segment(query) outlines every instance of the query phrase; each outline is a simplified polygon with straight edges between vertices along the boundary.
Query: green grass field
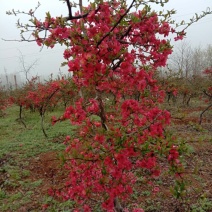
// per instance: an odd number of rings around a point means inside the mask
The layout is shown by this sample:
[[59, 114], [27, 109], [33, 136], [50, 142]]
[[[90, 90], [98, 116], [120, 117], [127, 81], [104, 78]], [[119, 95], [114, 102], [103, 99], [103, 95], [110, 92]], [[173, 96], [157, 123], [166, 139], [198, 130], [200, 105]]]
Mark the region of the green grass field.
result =
[[[59, 160], [60, 152], [64, 150], [65, 146], [62, 144], [65, 135], [72, 134], [73, 132], [72, 128], [68, 121], [53, 125], [51, 125], [51, 116], [54, 115], [58, 116], [62, 114], [62, 111], [47, 113], [45, 127], [49, 137], [48, 139], [45, 138], [41, 130], [40, 123], [40, 119], [37, 113], [31, 113], [25, 110], [24, 118], [27, 128], [17, 119], [18, 115], [18, 107], [12, 107], [7, 109], [5, 116], [0, 119], [0, 175], [0, 211], [41, 211], [43, 205], [51, 203], [50, 211], [59, 211], [56, 209], [65, 210], [67, 207], [70, 208], [70, 202], [63, 203], [58, 202], [47, 195], [48, 186], [44, 185], [45, 181], [44, 179], [36, 179], [39, 177], [32, 177], [38, 172], [42, 172], [37, 176], [39, 176], [46, 171], [41, 169], [49, 167], [42, 167], [42, 164], [39, 164], [41, 156], [45, 159], [46, 155], [51, 155], [52, 159]], [[49, 176], [42, 176], [48, 180]], [[38, 160], [37, 168], [35, 161]], [[41, 188], [45, 187], [45, 189]]]

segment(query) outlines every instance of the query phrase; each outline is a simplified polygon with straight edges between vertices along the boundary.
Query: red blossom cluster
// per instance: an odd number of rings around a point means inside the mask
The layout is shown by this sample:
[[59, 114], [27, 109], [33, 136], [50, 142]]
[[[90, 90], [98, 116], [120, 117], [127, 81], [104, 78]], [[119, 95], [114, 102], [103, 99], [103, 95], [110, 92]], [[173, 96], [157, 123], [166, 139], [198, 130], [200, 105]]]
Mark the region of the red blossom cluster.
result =
[[[64, 44], [67, 48], [64, 52], [64, 57], [67, 61], [68, 68], [72, 75], [72, 79], [79, 92], [90, 89], [95, 93], [92, 97], [79, 96], [72, 106], [67, 107], [62, 119], [69, 119], [72, 125], [78, 126], [76, 137], [67, 137], [65, 142], [67, 158], [65, 166], [69, 174], [64, 190], [56, 193], [67, 200], [74, 199], [79, 205], [83, 205], [85, 211], [92, 211], [88, 200], [97, 199], [102, 202], [102, 207], [109, 211], [114, 209], [114, 198], [126, 199], [133, 193], [133, 189], [137, 179], [137, 173], [146, 169], [150, 176], [159, 176], [160, 168], [157, 162], [159, 152], [169, 152], [168, 161], [178, 160], [178, 150], [171, 148], [164, 142], [157, 142], [157, 140], [164, 139], [164, 127], [170, 123], [170, 115], [167, 111], [160, 109], [158, 103], [163, 102], [165, 93], [160, 88], [154, 78], [155, 69], [166, 65], [167, 57], [173, 52], [167, 36], [174, 31], [166, 20], [162, 21], [157, 14], [146, 7], [130, 13], [130, 9], [134, 6], [135, 0], [128, 8], [120, 2], [112, 2], [93, 3], [83, 10], [88, 14], [80, 18], [69, 17], [67, 21], [61, 18], [55, 18], [47, 17], [44, 22], [34, 21], [36, 28], [34, 35], [38, 45], [46, 45], [52, 47], [57, 43]], [[38, 87], [41, 92], [30, 93], [28, 97], [34, 99], [39, 104], [45, 96], [44, 88]], [[46, 38], [41, 38], [38, 33], [39, 29], [47, 29], [49, 34]], [[59, 85], [54, 83], [49, 87], [54, 91], [58, 89]], [[104, 101], [105, 96], [109, 96], [109, 102]], [[53, 123], [58, 120], [54, 116]], [[133, 211], [143, 211], [141, 208]], [[181, 35], [176, 39], [182, 39]], [[77, 12], [76, 16], [81, 16]]]
[[25, 107], [27, 109], [31, 108], [32, 107], [39, 110], [39, 109], [45, 105], [48, 105], [49, 107], [54, 106], [58, 102], [61, 97], [61, 93], [63, 90], [65, 85], [68, 84], [68, 81], [63, 79], [59, 80], [53, 80], [47, 81], [44, 83], [39, 82], [37, 77], [34, 77], [22, 87], [14, 90], [11, 94], [10, 101], [14, 104]]

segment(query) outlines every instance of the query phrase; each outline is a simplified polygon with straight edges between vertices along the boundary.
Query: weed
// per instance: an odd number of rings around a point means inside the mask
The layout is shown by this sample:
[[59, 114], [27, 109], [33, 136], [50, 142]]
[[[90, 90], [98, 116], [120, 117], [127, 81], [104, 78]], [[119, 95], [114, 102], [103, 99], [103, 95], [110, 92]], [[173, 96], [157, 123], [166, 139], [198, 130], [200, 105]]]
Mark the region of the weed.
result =
[[31, 183], [30, 182], [30, 187], [34, 188], [40, 186], [42, 183], [42, 179], [35, 181]]
[[192, 205], [191, 207], [191, 211], [194, 212], [207, 212], [212, 211], [212, 201], [205, 197], [202, 198], [201, 197], [197, 203]]
[[10, 195], [9, 201], [13, 202], [13, 201], [21, 198], [22, 197], [22, 193], [21, 192], [17, 192], [19, 193], [16, 193], [11, 196]]
[[7, 196], [5, 191], [1, 189], [0, 190], [0, 200], [6, 198]]
[[64, 202], [59, 202], [51, 197], [49, 196], [45, 196], [43, 203], [43, 205], [47, 205], [48, 207], [48, 211], [55, 212], [59, 211], [57, 210], [59, 209], [64, 212], [67, 211], [67, 212], [71, 210], [69, 209], [72, 209], [75, 204], [74, 202], [69, 200]]
[[151, 192], [149, 191], [142, 191], [141, 194], [142, 196], [146, 196], [147, 197], [151, 195]]

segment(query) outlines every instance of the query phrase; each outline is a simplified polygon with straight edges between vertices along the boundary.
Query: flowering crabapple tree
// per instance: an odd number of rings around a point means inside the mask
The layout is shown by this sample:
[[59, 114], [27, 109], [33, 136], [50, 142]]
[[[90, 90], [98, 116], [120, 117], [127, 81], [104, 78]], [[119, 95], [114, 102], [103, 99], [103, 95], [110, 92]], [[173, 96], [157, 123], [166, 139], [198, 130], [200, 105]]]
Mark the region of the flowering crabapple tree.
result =
[[30, 109], [32, 113], [34, 110], [34, 106], [31, 100], [27, 98], [28, 92], [31, 91], [35, 90], [37, 82], [37, 77], [33, 77], [30, 79], [28, 79], [26, 83], [21, 87], [15, 89], [11, 91], [10, 92], [10, 102], [13, 104], [17, 105], [19, 108], [19, 116], [18, 120], [23, 124], [25, 128], [27, 127], [25, 121], [24, 123], [23, 114], [23, 109]]
[[23, 119], [22, 114], [23, 108], [28, 109], [32, 112], [38, 112], [41, 119], [41, 128], [43, 133], [45, 137], [48, 137], [44, 125], [45, 114], [47, 110], [56, 106], [60, 100], [64, 95], [64, 91], [70, 93], [68, 88], [66, 88], [68, 83], [70, 85], [69, 81], [64, 79], [65, 78], [54, 80], [50, 79], [52, 80], [47, 81], [44, 83], [39, 82], [39, 78], [37, 77], [33, 77], [30, 81], [27, 77], [27, 83], [25, 83], [23, 87], [14, 90], [10, 92], [10, 101], [14, 104], [18, 105], [19, 107], [19, 119], [25, 127], [26, 129], [26, 125]]
[[63, 87], [68, 83], [68, 81], [64, 79], [59, 79], [61, 80], [54, 80], [48, 81], [45, 83], [37, 83], [37, 85], [35, 89], [28, 92], [26, 98], [27, 99], [32, 103], [36, 111], [37, 110], [38, 111], [41, 118], [41, 127], [44, 135], [47, 139], [48, 136], [45, 130], [44, 126], [44, 122], [45, 114], [48, 108], [51, 107], [55, 106], [59, 101], [61, 97], [61, 93], [60, 92]]
[[[159, 157], [165, 157], [171, 166], [177, 172], [180, 165], [178, 147], [166, 138], [163, 128], [170, 123], [170, 115], [168, 111], [160, 109], [160, 105], [163, 101], [165, 93], [160, 88], [154, 78], [154, 74], [157, 68], [166, 65], [167, 57], [173, 52], [168, 37], [171, 33], [176, 33], [175, 40], [182, 39], [185, 31], [177, 32], [171, 26], [171, 16], [175, 11], [156, 12], [149, 6], [153, 3], [163, 5], [169, 0], [133, 0], [128, 4], [126, 0], [116, 1], [107, 1], [97, 0], [84, 7], [73, 15], [73, 4], [66, 0], [67, 7], [69, 13], [68, 17], [52, 17], [48, 12], [44, 21], [39, 20], [35, 15], [36, 8], [26, 13], [31, 16], [31, 24], [17, 23], [21, 30], [22, 41], [29, 41], [23, 36], [30, 31], [39, 46], [47, 46], [53, 48], [57, 43], [66, 47], [63, 55], [76, 88], [79, 92], [88, 89], [95, 93], [88, 98], [79, 95], [74, 104], [66, 108], [62, 119], [69, 119], [72, 125], [78, 126], [75, 137], [67, 136], [65, 142], [67, 146], [65, 167], [69, 174], [64, 188], [56, 192], [57, 196], [62, 196], [65, 200], [73, 199], [83, 211], [91, 211], [94, 203], [100, 202], [103, 209], [109, 211], [124, 211], [120, 202], [130, 197], [134, 190], [137, 180], [141, 176], [154, 177], [159, 175], [162, 169], [157, 162]], [[17, 14], [21, 12], [12, 10], [14, 11], [7, 14]], [[105, 101], [105, 96], [109, 96], [109, 101]], [[116, 98], [111, 102], [111, 96]], [[134, 211], [143, 211], [136, 208]], [[140, 94], [135, 98], [135, 93]]]
[[75, 87], [76, 87], [72, 80], [73, 79], [69, 76], [63, 75], [65, 74], [61, 74], [57, 76], [57, 80], [56, 78], [55, 81], [59, 81], [63, 80], [62, 86], [60, 88], [60, 96], [59, 94], [60, 101], [59, 101], [64, 107], [65, 108], [69, 107], [67, 106], [73, 103], [74, 100], [75, 102], [75, 96], [76, 98], [77, 94], [75, 91]]

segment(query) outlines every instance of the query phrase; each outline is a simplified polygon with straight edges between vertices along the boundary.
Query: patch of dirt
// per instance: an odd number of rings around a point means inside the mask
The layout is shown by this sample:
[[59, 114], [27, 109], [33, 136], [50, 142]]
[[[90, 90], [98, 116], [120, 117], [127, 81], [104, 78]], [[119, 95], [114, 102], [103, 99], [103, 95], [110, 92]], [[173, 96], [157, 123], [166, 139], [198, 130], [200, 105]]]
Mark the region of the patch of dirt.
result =
[[[58, 157], [56, 152], [46, 152], [48, 153], [43, 153], [34, 158], [29, 159], [27, 165], [18, 168], [29, 171], [29, 174], [26, 176], [14, 181], [11, 177], [6, 171], [0, 175], [0, 184], [4, 189], [10, 196], [14, 195], [19, 191], [24, 197], [28, 191], [32, 192], [30, 197], [31, 201], [29, 201], [22, 205], [16, 211], [20, 212], [31, 211], [43, 211], [43, 197], [48, 195], [48, 189], [59, 189], [63, 187], [66, 180], [67, 176], [60, 160]], [[8, 156], [0, 159], [0, 165], [6, 164]], [[11, 186], [6, 183], [8, 181], [15, 182], [17, 186]], [[28, 184], [28, 186], [22, 186], [20, 182]], [[5, 204], [10, 204], [6, 198], [4, 201]], [[61, 202], [61, 199], [57, 198], [57, 200]], [[14, 201], [13, 204], [17, 204]], [[11, 210], [6, 210], [9, 211]]]
[[45, 186], [42, 188], [44, 189], [49, 187], [49, 185], [59, 187], [57, 186], [64, 182], [65, 177], [64, 173], [64, 169], [62, 165], [62, 161], [60, 160], [55, 152], [49, 152], [47, 153], [43, 153], [29, 161], [29, 166], [28, 168], [31, 172], [31, 179], [34, 180], [42, 179], [43, 178]]
[[30, 181], [34, 182], [39, 180], [43, 180], [42, 181], [41, 185], [36, 188], [35, 197], [36, 195], [38, 199], [40, 196], [44, 196], [48, 194], [49, 189], [60, 189], [64, 187], [66, 179], [67, 179], [67, 175], [65, 172], [64, 168], [60, 159], [58, 158], [57, 153], [53, 152], [49, 152], [47, 153], [43, 153], [29, 161], [29, 165], [27, 168], [31, 173], [29, 177]]

